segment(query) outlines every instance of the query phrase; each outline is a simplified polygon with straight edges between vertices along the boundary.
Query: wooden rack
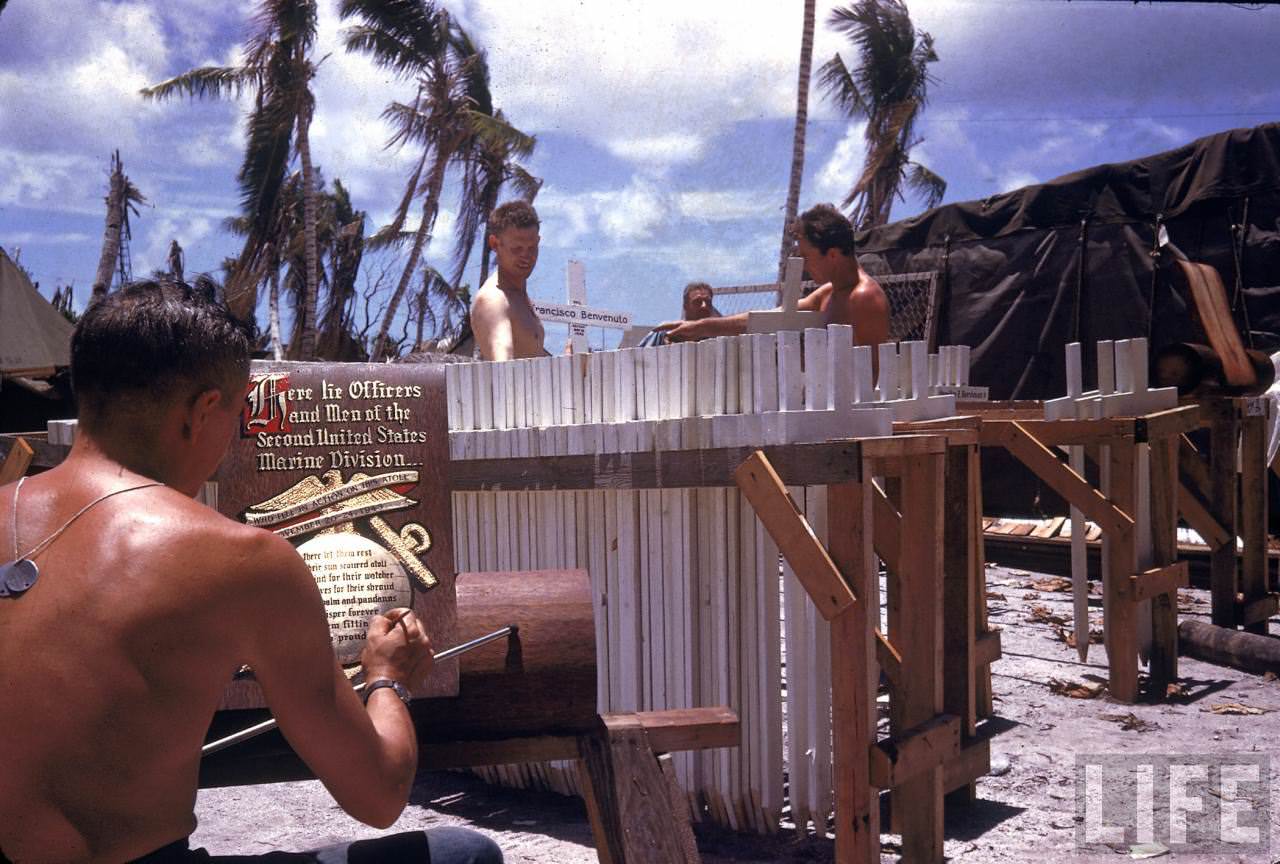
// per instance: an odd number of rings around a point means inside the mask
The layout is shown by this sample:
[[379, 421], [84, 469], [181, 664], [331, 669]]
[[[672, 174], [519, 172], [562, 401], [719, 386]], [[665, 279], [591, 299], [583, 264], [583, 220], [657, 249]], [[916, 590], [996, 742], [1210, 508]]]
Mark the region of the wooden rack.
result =
[[[1271, 403], [1265, 399], [1243, 398], [1213, 398], [1201, 400], [1201, 428], [1208, 430], [1207, 459], [1185, 434], [1178, 444], [1179, 508], [1185, 519], [1209, 545], [1212, 624], [1265, 635], [1268, 621], [1280, 609], [1267, 568], [1268, 520], [1266, 438]], [[1237, 551], [1237, 536], [1242, 548]]]

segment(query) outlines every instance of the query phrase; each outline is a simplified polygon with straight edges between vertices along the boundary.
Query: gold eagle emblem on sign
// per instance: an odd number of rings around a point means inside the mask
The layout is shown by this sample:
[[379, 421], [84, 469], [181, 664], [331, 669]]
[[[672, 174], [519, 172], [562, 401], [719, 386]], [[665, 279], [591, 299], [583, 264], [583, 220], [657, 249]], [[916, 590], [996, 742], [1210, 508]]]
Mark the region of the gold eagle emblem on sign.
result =
[[319, 476], [309, 475], [277, 495], [247, 508], [244, 515], [245, 524], [269, 529], [287, 539], [321, 534], [358, 533], [357, 523], [364, 524], [423, 590], [429, 590], [438, 584], [438, 580], [421, 558], [432, 546], [430, 532], [420, 523], [408, 522], [397, 531], [382, 518], [382, 514], [415, 507], [418, 502], [404, 494], [419, 482], [419, 472], [410, 470], [374, 475], [355, 473], [345, 480], [339, 470], [330, 470]]

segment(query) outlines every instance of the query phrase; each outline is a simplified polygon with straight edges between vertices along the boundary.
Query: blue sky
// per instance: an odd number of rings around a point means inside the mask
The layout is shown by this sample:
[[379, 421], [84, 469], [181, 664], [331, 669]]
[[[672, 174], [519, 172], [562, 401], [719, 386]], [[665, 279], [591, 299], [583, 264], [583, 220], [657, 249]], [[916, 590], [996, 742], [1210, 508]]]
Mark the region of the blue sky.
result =
[[[567, 260], [585, 262], [590, 304], [627, 311], [644, 322], [674, 317], [683, 283], [698, 278], [720, 285], [767, 281], [774, 273], [789, 168], [802, 0], [538, 0], [445, 0], [489, 52], [495, 100], [513, 122], [540, 141], [529, 167], [546, 181], [536, 203], [543, 220], [543, 254], [529, 286], [534, 297], [563, 301]], [[58, 283], [74, 282], [80, 304], [87, 295], [100, 248], [110, 152], [119, 148], [128, 174], [150, 201], [132, 222], [134, 273], [161, 267], [171, 238], [186, 249], [188, 271], [213, 270], [240, 245], [220, 227], [237, 206], [235, 180], [242, 140], [241, 107], [233, 103], [146, 103], [137, 90], [196, 65], [233, 62], [253, 2], [62, 0], [11, 0], [0, 21], [0, 247], [20, 254], [47, 296]], [[1254, 9], [1222, 4], [1023, 0], [915, 0], [909, 4], [916, 26], [933, 34], [939, 56], [915, 156], [949, 181], [946, 202], [980, 198], [1099, 163], [1131, 159], [1222, 130], [1280, 119], [1280, 6]], [[411, 153], [388, 151], [380, 111], [389, 100], [409, 97], [412, 88], [342, 50], [335, 0], [322, 0], [314, 152], [326, 178], [339, 177], [376, 226], [385, 222], [401, 191]], [[814, 87], [801, 205], [843, 198], [863, 159], [862, 127], [839, 116]], [[853, 63], [852, 49], [824, 25], [833, 3], [820, 1], [815, 66], [839, 51]], [[452, 226], [452, 202], [446, 199], [428, 259], [446, 265]], [[917, 214], [921, 204], [910, 199], [895, 206], [894, 219]]]

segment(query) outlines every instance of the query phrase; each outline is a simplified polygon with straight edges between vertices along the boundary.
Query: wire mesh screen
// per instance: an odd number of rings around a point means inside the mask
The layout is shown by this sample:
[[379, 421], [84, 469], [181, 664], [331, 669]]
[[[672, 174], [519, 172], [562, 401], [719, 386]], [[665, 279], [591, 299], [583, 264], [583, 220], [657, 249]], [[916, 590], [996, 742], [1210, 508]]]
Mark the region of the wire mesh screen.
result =
[[913, 273], [874, 276], [886, 294], [890, 309], [889, 341], [922, 340], [927, 342], [930, 350], [936, 350], [937, 306], [937, 270]]
[[779, 285], [766, 283], [764, 284], [713, 288], [713, 305], [723, 315], [727, 316], [749, 311], [771, 310], [779, 305]]

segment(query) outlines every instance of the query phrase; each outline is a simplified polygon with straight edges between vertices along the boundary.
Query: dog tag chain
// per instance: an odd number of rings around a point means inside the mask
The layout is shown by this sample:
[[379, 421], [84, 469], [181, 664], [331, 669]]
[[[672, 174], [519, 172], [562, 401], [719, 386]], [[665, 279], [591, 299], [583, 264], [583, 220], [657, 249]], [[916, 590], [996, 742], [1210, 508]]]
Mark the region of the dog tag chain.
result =
[[45, 549], [83, 515], [98, 504], [113, 496], [127, 492], [164, 485], [158, 481], [115, 490], [99, 496], [84, 506], [52, 533], [25, 553], [19, 553], [17, 530], [17, 509], [21, 487], [26, 478], [19, 478], [14, 494], [12, 509], [12, 527], [15, 559], [0, 565], [0, 598], [21, 596], [35, 584], [39, 577], [39, 568], [31, 559]]

